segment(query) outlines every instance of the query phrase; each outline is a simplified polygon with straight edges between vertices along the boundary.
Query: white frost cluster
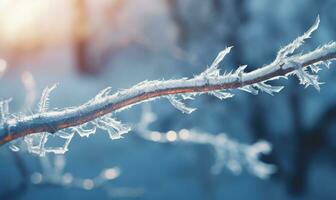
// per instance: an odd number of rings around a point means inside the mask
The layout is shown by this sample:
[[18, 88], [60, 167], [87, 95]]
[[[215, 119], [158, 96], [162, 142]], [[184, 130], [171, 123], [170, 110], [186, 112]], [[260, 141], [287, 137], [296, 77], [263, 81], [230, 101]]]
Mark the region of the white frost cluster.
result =
[[172, 131], [173, 130], [163, 133], [149, 130], [148, 126], [156, 120], [156, 115], [151, 111], [150, 107], [146, 105], [143, 112], [142, 117], [137, 130], [141, 138], [151, 141], [161, 143], [179, 143], [188, 144], [209, 145], [213, 147], [215, 154], [215, 162], [210, 170], [214, 174], [219, 174], [222, 170], [225, 167], [237, 175], [241, 173], [245, 167], [251, 174], [263, 179], [267, 178], [276, 171], [276, 167], [273, 165], [265, 163], [259, 160], [261, 155], [270, 153], [271, 149], [271, 144], [265, 141], [260, 141], [254, 144], [250, 145], [240, 143], [232, 139], [228, 138], [226, 134], [213, 135], [208, 133], [204, 133], [194, 130], [183, 129], [178, 132]]
[[[122, 135], [130, 131], [130, 127], [124, 125], [120, 122], [114, 119], [111, 113], [86, 123], [82, 124], [79, 126], [64, 129], [52, 134], [47, 132], [33, 134], [25, 136], [24, 138], [28, 151], [31, 153], [37, 154], [44, 157], [48, 153], [63, 154], [68, 151], [68, 147], [76, 132], [81, 137], [88, 137], [92, 134], [96, 133], [97, 129], [101, 129], [107, 132], [111, 139], [117, 139], [122, 138]], [[38, 112], [42, 113], [47, 111], [49, 102], [49, 96], [52, 91], [56, 88], [56, 84], [51, 87], [44, 88], [41, 99], [38, 106]], [[98, 93], [95, 98], [88, 102], [89, 103], [92, 101], [98, 101], [102, 98], [106, 97], [110, 92], [110, 88], [107, 88]], [[55, 137], [62, 139], [62, 145], [56, 146], [47, 144], [49, 139]]]
[[[271, 64], [249, 73], [244, 71], [248, 65], [243, 65], [239, 67], [234, 71], [221, 73], [220, 70], [219, 65], [223, 60], [227, 54], [229, 54], [232, 47], [227, 47], [219, 53], [210, 66], [205, 71], [191, 79], [184, 79], [194, 83], [194, 86], [205, 81], [209, 86], [218, 84], [238, 82], [242, 84], [237, 89], [256, 95], [261, 91], [272, 95], [275, 93], [279, 93], [285, 86], [274, 86], [266, 82], [281, 78], [286, 78], [290, 75], [296, 75], [301, 83], [306, 87], [312, 85], [318, 90], [320, 90], [320, 83], [316, 74], [321, 69], [320, 66], [324, 65], [328, 68], [333, 59], [326, 59], [329, 61], [315, 63], [305, 67], [303, 65], [306, 57], [320, 57], [331, 49], [336, 48], [336, 43], [334, 42], [323, 46], [309, 53], [304, 56], [299, 55], [293, 57], [293, 53], [303, 44], [306, 39], [310, 38], [312, 33], [318, 28], [320, 20], [318, 16], [315, 22], [303, 35], [298, 37], [291, 43], [280, 49], [275, 59]], [[185, 94], [175, 94], [167, 97], [172, 105], [183, 112], [189, 114], [197, 109], [188, 107], [183, 103]], [[280, 69], [285, 70], [289, 68], [294, 68], [295, 70], [285, 76], [274, 76], [264, 81], [259, 82], [247, 85], [244, 85], [245, 82], [257, 79], [265, 75]], [[235, 96], [228, 90], [217, 90], [206, 92], [189, 94], [189, 100], [194, 96], [206, 93], [215, 96], [221, 100]]]
[[[320, 85], [323, 84], [319, 82], [319, 78], [317, 74], [321, 69], [322, 71], [322, 66], [326, 67], [328, 70], [332, 60], [333, 61], [336, 59], [330, 59], [326, 61], [322, 61], [312, 64], [305, 68], [302, 68], [297, 62], [289, 61], [289, 65], [293, 65], [297, 67], [297, 68], [298, 69], [291, 73], [297, 76], [300, 82], [300, 84], [304, 85], [305, 87], [312, 86], [317, 90], [319, 91], [320, 89]], [[325, 45], [315, 50], [317, 54], [321, 54], [323, 57], [324, 52], [331, 48], [335, 48], [336, 47], [336, 43], [335, 42], [331, 42], [331, 43]]]
[[[248, 65], [239, 66], [235, 71], [225, 72], [222, 75], [220, 71], [219, 65], [230, 51], [233, 47], [227, 47], [219, 53], [211, 65], [205, 71], [191, 79], [187, 80], [195, 82], [196, 86], [198, 82], [205, 82], [209, 85], [214, 85], [220, 82], [224, 83], [227, 82], [231, 82], [236, 80], [242, 82], [245, 75], [244, 71]], [[176, 108], [184, 113], [190, 114], [197, 109], [195, 108], [191, 108], [185, 105], [182, 101], [188, 99], [192, 100], [194, 96], [202, 94], [208, 94], [213, 96], [221, 100], [233, 97], [235, 95], [228, 89], [226, 90], [213, 90], [208, 92], [190, 93], [186, 94], [182, 93], [173, 95], [168, 95], [167, 97], [170, 103]], [[268, 84], [267, 85], [266, 81], [244, 86], [237, 88], [243, 91], [251, 93], [257, 95], [259, 91], [265, 92], [271, 95], [280, 92], [283, 88], [283, 86], [273, 86]]]
[[[317, 74], [321, 69], [320, 66], [323, 65], [329, 68], [331, 60], [323, 62], [323, 61], [316, 63], [312, 64], [305, 68], [301, 65], [303, 64], [300, 59], [292, 58], [294, 59], [288, 59], [290, 55], [291, 55], [300, 47], [304, 44], [305, 40], [311, 38], [311, 34], [318, 29], [320, 21], [319, 15], [314, 24], [301, 36], [297, 38], [291, 43], [280, 49], [275, 60], [273, 61], [272, 65], [282, 66], [283, 70], [289, 67], [297, 68], [291, 73], [297, 76], [301, 84], [307, 87], [311, 85], [317, 90], [320, 91], [320, 86], [319, 78]], [[323, 46], [315, 50], [315, 56], [320, 54], [322, 55], [325, 51], [331, 47], [335, 47], [336, 43], [333, 42]]]

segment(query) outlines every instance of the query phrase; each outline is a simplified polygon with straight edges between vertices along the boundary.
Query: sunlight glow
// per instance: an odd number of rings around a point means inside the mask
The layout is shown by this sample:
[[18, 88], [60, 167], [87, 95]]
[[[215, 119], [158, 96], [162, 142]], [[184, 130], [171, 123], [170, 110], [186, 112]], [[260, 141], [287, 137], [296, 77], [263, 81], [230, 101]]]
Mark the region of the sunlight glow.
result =
[[23, 46], [25, 47], [38, 44], [35, 43], [48, 39], [49, 40], [54, 40], [57, 38], [63, 37], [66, 29], [69, 29], [69, 13], [67, 9], [71, 5], [67, 2], [63, 0], [54, 1], [52, 0], [5, 0], [0, 2], [0, 37], [2, 45], [13, 46]]

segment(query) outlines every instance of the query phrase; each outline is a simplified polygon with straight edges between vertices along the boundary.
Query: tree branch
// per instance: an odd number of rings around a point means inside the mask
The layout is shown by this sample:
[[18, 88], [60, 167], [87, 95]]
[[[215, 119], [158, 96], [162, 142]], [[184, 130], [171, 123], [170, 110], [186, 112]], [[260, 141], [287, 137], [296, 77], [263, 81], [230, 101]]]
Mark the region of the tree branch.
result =
[[65, 128], [77, 126], [93, 120], [112, 112], [121, 110], [140, 103], [153, 100], [159, 97], [164, 97], [168, 95], [173, 95], [191, 93], [198, 93], [198, 94], [229, 89], [236, 89], [241, 88], [255, 84], [284, 77], [296, 71], [307, 67], [336, 59], [336, 43], [330, 43], [305, 54], [299, 55], [295, 55], [282, 59], [281, 62], [275, 62], [250, 72], [237, 74], [233, 73], [215, 76], [209, 76], [201, 75], [188, 79], [184, 78], [180, 79], [163, 81], [147, 81], [139, 84], [127, 90], [124, 90], [97, 100], [92, 100], [82, 105], [72, 108], [66, 108], [62, 110], [44, 112], [16, 118], [7, 119], [0, 126], [0, 145], [4, 144], [13, 140], [30, 134], [44, 132], [54, 133]]
[[[290, 75], [294, 75], [298, 77], [300, 83], [306, 86], [313, 85], [318, 91], [320, 88], [317, 73], [321, 69], [319, 65], [324, 65], [328, 67], [332, 60], [336, 60], [336, 42], [330, 43], [304, 54], [293, 54], [295, 50], [301, 46], [311, 35], [318, 27], [320, 21], [318, 16], [315, 22], [303, 35], [298, 37], [292, 42], [280, 49], [274, 61], [267, 65], [250, 72], [244, 72], [246, 65], [238, 67], [235, 71], [220, 73], [219, 64], [230, 51], [232, 47], [229, 47], [220, 52], [211, 65], [205, 71], [198, 75], [191, 78], [183, 78], [179, 79], [162, 81], [158, 80], [141, 82], [129, 89], [110, 94], [111, 88], [109, 87], [103, 90], [86, 103], [77, 107], [66, 108], [59, 110], [47, 111], [48, 102], [50, 93], [55, 87], [46, 88], [43, 93], [40, 101], [38, 113], [26, 116], [14, 116], [8, 112], [8, 100], [0, 102], [0, 146], [23, 136], [30, 152], [38, 154], [42, 156], [46, 153], [65, 153], [69, 144], [76, 132], [81, 136], [88, 136], [96, 132], [97, 127], [107, 131], [111, 139], [117, 139], [122, 137], [121, 135], [130, 131], [130, 128], [125, 126], [111, 116], [113, 112], [118, 112], [122, 110], [146, 101], [151, 101], [163, 97], [168, 99], [173, 106], [185, 113], [189, 114], [197, 109], [187, 107], [182, 101], [186, 99], [193, 99], [194, 96], [202, 94], [210, 94], [222, 100], [234, 96], [231, 92], [232, 89], [239, 89], [257, 95], [259, 90], [271, 94], [280, 92], [283, 86], [273, 86], [265, 82], [281, 78], [286, 78]], [[64, 145], [60, 147], [46, 147], [48, 136], [52, 133], [65, 140]]]

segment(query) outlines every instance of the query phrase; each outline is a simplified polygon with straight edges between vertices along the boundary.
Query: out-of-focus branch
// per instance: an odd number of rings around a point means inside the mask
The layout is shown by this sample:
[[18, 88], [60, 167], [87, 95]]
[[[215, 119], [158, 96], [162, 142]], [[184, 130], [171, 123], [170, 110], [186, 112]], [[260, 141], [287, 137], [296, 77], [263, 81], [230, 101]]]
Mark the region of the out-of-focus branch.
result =
[[85, 0], [73, 0], [73, 5], [75, 13], [73, 25], [73, 30], [74, 52], [78, 68], [81, 73], [90, 73], [95, 72], [95, 70], [92, 66], [90, 62], [90, 60], [88, 52], [89, 40], [88, 41], [89, 35], [89, 23], [87, 7], [87, 1]]
[[117, 167], [107, 168], [102, 170], [98, 175], [93, 178], [83, 178], [75, 177], [72, 173], [63, 171], [65, 167], [66, 163], [65, 155], [56, 155], [52, 160], [50, 156], [39, 157], [42, 170], [38, 172], [33, 173], [30, 178], [30, 183], [38, 187], [51, 187], [70, 188], [86, 190], [101, 190], [106, 193], [106, 195], [110, 197], [123, 198], [135, 198], [143, 195], [144, 189], [140, 188], [118, 187], [112, 187], [108, 184], [119, 177], [121, 173], [120, 169]]
[[177, 143], [199, 145], [208, 145], [213, 148], [215, 156], [215, 161], [211, 168], [211, 173], [215, 175], [219, 174], [223, 168], [227, 168], [232, 172], [237, 175], [241, 173], [245, 169], [254, 175], [260, 178], [265, 179], [269, 178], [277, 169], [274, 165], [265, 163], [260, 160], [260, 156], [268, 153], [272, 150], [271, 144], [265, 141], [261, 140], [251, 145], [240, 143], [230, 138], [224, 133], [216, 135], [192, 129], [191, 130], [183, 129], [177, 132], [170, 130], [166, 132], [151, 131], [148, 126], [156, 120], [156, 114], [152, 112], [150, 106], [144, 105], [142, 116], [140, 121], [136, 128], [138, 135], [145, 140], [160, 143]]

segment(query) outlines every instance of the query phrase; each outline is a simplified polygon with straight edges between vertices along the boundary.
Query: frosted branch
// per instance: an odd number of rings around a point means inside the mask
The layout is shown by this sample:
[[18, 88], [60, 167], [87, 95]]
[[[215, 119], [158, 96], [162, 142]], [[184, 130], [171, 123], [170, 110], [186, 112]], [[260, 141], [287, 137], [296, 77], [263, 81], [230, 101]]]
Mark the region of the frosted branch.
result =
[[[94, 98], [82, 105], [75, 107], [45, 111], [29, 115], [8, 115], [1, 119], [0, 128], [0, 145], [10, 142], [17, 138], [23, 137], [35, 133], [48, 133], [55, 137], [59, 137], [65, 140], [65, 145], [59, 149], [53, 148], [49, 149], [49, 152], [60, 153], [64, 153], [74, 134], [78, 132], [80, 136], [88, 136], [94, 133], [99, 128], [107, 131], [111, 139], [121, 138], [124, 133], [128, 132], [130, 128], [117, 121], [114, 117], [113, 114], [141, 103], [155, 100], [161, 98], [168, 98], [173, 105], [180, 110], [187, 113], [191, 113], [194, 109], [187, 107], [182, 101], [186, 99], [192, 99], [197, 95], [206, 94], [213, 95], [221, 99], [232, 97], [231, 90], [237, 89], [258, 95], [258, 91], [262, 91], [271, 94], [279, 92], [284, 86], [274, 86], [268, 82], [280, 78], [286, 78], [290, 75], [296, 75], [305, 87], [311, 85], [320, 90], [320, 85], [316, 74], [320, 69], [320, 65], [329, 66], [330, 62], [336, 59], [336, 43], [334, 42], [324, 45], [312, 51], [301, 54], [293, 54], [296, 49], [302, 45], [305, 40], [311, 36], [312, 32], [316, 30], [319, 24], [319, 17], [313, 26], [304, 34], [285, 47], [281, 49], [273, 62], [250, 72], [245, 72], [246, 65], [239, 67], [233, 72], [226, 72], [220, 73], [219, 64], [230, 51], [232, 47], [229, 47], [220, 52], [209, 68], [199, 75], [189, 78], [185, 78], [170, 80], [164, 80], [144, 81], [126, 90], [117, 91], [113, 95], [110, 88], [105, 89]], [[7, 111], [1, 110], [2, 113]]]

